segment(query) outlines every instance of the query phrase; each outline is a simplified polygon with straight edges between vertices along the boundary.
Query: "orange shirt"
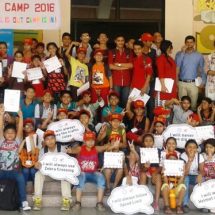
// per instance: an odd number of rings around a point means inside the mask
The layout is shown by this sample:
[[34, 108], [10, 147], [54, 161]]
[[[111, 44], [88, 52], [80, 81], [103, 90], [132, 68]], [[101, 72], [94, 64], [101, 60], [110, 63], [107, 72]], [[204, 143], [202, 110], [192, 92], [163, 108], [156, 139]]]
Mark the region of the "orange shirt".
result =
[[98, 64], [100, 65], [94, 64], [92, 68], [92, 83], [91, 87], [95, 89], [108, 88], [109, 86], [109, 81], [106, 75], [105, 68], [103, 64]]

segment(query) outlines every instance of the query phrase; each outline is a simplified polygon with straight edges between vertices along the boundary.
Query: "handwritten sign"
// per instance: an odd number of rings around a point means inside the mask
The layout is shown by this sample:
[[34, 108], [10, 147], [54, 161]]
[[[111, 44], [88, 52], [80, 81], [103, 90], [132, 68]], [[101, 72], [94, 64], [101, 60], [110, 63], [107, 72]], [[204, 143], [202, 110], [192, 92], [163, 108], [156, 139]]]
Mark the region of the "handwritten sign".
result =
[[182, 150], [185, 146], [186, 141], [190, 139], [196, 139], [196, 137], [197, 137], [195, 128], [187, 124], [172, 124], [174, 125], [169, 125], [166, 129], [163, 134], [165, 140], [165, 142], [168, 137], [172, 137], [176, 138], [177, 142], [177, 148], [182, 148]]
[[173, 160], [165, 159], [164, 162], [164, 175], [167, 176], [183, 176], [184, 174], [184, 161], [180, 160]]
[[129, 97], [130, 98], [131, 98], [134, 100], [132, 101], [141, 100], [145, 103], [144, 104], [145, 106], [150, 98], [150, 97], [149, 95], [144, 93], [144, 95], [141, 94], [141, 91], [136, 88], [133, 88], [133, 89], [130, 94]]
[[13, 64], [12, 75], [12, 77], [19, 78], [19, 79], [23, 79], [25, 78], [24, 71], [26, 70], [27, 66], [27, 64], [26, 63], [16, 62], [16, 60]]
[[141, 163], [145, 163], [149, 162], [150, 163], [159, 163], [158, 149], [156, 148], [140, 148], [141, 162]]
[[42, 78], [43, 76], [42, 71], [40, 67], [35, 67], [37, 68], [28, 69], [27, 72], [27, 76], [29, 81], [38, 80]]
[[61, 21], [60, 4], [60, 0], [35, 0], [31, 1], [27, 0], [1, 0], [0, 3], [1, 12], [0, 17], [1, 29], [31, 29], [35, 30], [38, 29], [44, 30], [51, 29], [59, 29]]
[[202, 183], [201, 186], [197, 185], [194, 188], [190, 198], [191, 200], [197, 208], [203, 208], [210, 209], [214, 209], [215, 207], [214, 202], [215, 204], [215, 179], [212, 179]]
[[104, 155], [104, 168], [121, 168], [123, 167], [124, 153], [122, 152], [105, 152]]
[[147, 186], [143, 185], [134, 185], [132, 186], [123, 186], [115, 188], [111, 193], [110, 197], [108, 198], [107, 203], [111, 208], [111, 209], [114, 213], [118, 213], [129, 214], [127, 215], [138, 213], [153, 214], [154, 212], [153, 206], [152, 208], [151, 205], [153, 201], [153, 196]]
[[75, 120], [68, 119], [64, 119], [56, 122], [50, 123], [47, 129], [49, 130], [53, 130], [55, 132], [56, 138], [58, 142], [63, 142], [63, 143], [72, 141], [73, 140], [79, 141], [83, 141], [83, 135], [85, 131], [85, 129], [84, 127], [79, 120], [73, 119]]
[[62, 67], [62, 66], [58, 58], [56, 57], [58, 56], [53, 56], [55, 57], [52, 57], [44, 61], [43, 63], [48, 73], [50, 73], [56, 70], [57, 70]]
[[215, 128], [211, 125], [207, 125], [209, 126], [199, 126], [195, 127], [196, 132], [196, 136], [197, 135], [195, 139], [196, 139], [199, 144], [203, 141], [210, 138], [215, 138], [214, 129]]
[[10, 112], [17, 112], [19, 111], [20, 101], [20, 97], [21, 93], [20, 90], [13, 90], [5, 89], [4, 94], [4, 105], [5, 111]]
[[39, 162], [43, 165], [42, 166], [40, 170], [43, 175], [47, 175], [56, 180], [65, 180], [69, 182], [74, 185], [78, 185], [79, 182], [77, 176], [80, 175], [80, 168], [76, 159], [66, 154], [61, 152], [62, 153], [45, 153]]

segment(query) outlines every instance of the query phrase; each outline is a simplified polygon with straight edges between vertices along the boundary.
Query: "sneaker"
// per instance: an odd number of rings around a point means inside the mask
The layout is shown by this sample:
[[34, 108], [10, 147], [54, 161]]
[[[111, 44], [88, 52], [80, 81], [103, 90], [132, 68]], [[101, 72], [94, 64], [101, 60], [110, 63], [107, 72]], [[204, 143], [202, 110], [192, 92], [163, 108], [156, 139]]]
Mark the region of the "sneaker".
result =
[[107, 211], [106, 210], [106, 208], [105, 208], [103, 203], [102, 202], [98, 202], [96, 205], [96, 209], [101, 212]]
[[79, 211], [81, 208], [81, 202], [76, 202], [73, 207], [72, 210], [75, 212]]
[[42, 202], [41, 198], [35, 198], [33, 201], [33, 210], [38, 211], [41, 209]]
[[189, 209], [188, 205], [184, 205], [183, 208], [184, 213], [189, 213], [190, 209]]
[[27, 201], [23, 201], [22, 204], [22, 209], [23, 211], [27, 211], [31, 210], [31, 208], [28, 203]]
[[155, 201], [153, 206], [154, 210], [154, 214], [159, 214], [160, 209], [159, 208], [159, 204], [156, 202]]
[[62, 200], [61, 211], [69, 211], [70, 207], [70, 200], [66, 198], [63, 198]]

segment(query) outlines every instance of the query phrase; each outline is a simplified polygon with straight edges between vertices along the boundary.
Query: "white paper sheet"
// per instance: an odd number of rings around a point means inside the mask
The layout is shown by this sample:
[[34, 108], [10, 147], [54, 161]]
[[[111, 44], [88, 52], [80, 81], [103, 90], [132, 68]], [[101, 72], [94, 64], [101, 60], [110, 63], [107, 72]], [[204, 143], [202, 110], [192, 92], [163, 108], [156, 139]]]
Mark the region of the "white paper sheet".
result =
[[2, 63], [0, 61], [0, 77], [3, 77], [3, 72], [2, 74], [3, 68], [2, 67]]
[[7, 59], [3, 59], [2, 62], [3, 69], [4, 67], [5, 69], [8, 65], [8, 60]]
[[158, 149], [156, 148], [140, 148], [141, 162], [141, 163], [145, 163], [149, 162], [150, 163], [159, 163]]
[[150, 98], [151, 97], [147, 94], [141, 95], [141, 91], [136, 88], [133, 88], [133, 89], [130, 94], [129, 97], [130, 98], [134, 99], [132, 100], [134, 101], [138, 100], [142, 100], [144, 103], [145, 106]]
[[167, 176], [183, 176], [184, 172], [184, 161], [180, 160], [171, 160], [165, 159], [164, 162], [164, 175]]
[[54, 57], [48, 59], [43, 62], [44, 65], [48, 73], [50, 73], [62, 67], [62, 66], [58, 58], [56, 57], [58, 56], [54, 56]]
[[[164, 81], [165, 87], [167, 88], [168, 92], [166, 93], [171, 93], [172, 91], [173, 86], [174, 84], [174, 80], [170, 78], [165, 78]], [[155, 91], [159, 91], [160, 93], [161, 89], [161, 83], [159, 79], [160, 78], [156, 78], [155, 85]]]
[[38, 136], [38, 148], [41, 149], [42, 147], [42, 143], [44, 140], [43, 135], [44, 137], [44, 131], [42, 131], [42, 130], [38, 128], [36, 131], [36, 133]]
[[42, 78], [43, 76], [42, 71], [40, 67], [35, 67], [37, 68], [28, 69], [27, 72], [27, 76], [29, 81], [38, 80]]
[[20, 90], [12, 90], [6, 89], [4, 92], [4, 105], [5, 111], [10, 112], [17, 112], [19, 111], [20, 103], [20, 97], [21, 93]]
[[81, 95], [82, 93], [90, 88], [90, 83], [88, 82], [86, 83], [80, 87], [77, 91], [77, 96]]
[[26, 63], [16, 62], [16, 60], [13, 64], [12, 77], [14, 77], [20, 79], [24, 79], [25, 77], [24, 73], [22, 72], [26, 71], [27, 65]]
[[[26, 138], [26, 144], [27, 152], [33, 151], [32, 150], [30, 138], [28, 135]], [[33, 137], [34, 146], [36, 147], [37, 139], [37, 134], [34, 134]]]
[[123, 152], [105, 152], [104, 155], [104, 168], [122, 168], [123, 166], [124, 155]]

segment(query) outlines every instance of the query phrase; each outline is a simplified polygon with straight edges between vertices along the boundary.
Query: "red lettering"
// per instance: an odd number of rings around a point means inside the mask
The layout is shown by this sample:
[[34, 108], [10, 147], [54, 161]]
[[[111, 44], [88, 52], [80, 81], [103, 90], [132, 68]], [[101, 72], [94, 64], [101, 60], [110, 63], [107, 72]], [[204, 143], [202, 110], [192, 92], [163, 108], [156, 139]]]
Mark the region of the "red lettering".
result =
[[55, 10], [55, 4], [53, 3], [46, 4], [44, 3], [40, 4], [39, 3], [35, 4], [35, 12], [54, 12]]
[[24, 12], [28, 9], [29, 9], [29, 4], [25, 3], [24, 4], [22, 3], [11, 3], [13, 4], [9, 3], [5, 3], [5, 11]]
[[5, 3], [5, 11], [10, 11], [10, 3]]
[[24, 6], [24, 10], [25, 12], [28, 8], [29, 10], [29, 4], [25, 3]]

